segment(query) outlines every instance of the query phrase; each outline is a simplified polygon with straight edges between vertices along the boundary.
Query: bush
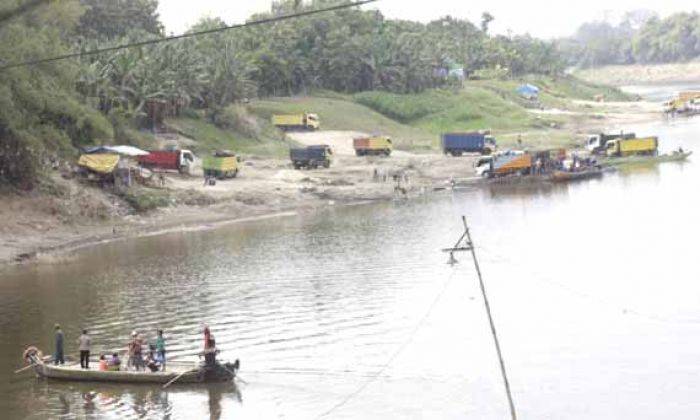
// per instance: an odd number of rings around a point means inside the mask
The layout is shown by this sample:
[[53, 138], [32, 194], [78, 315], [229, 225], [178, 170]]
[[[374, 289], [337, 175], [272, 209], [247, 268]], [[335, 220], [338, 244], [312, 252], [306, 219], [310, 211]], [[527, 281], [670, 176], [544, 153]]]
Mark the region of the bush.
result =
[[139, 188], [135, 187], [127, 190], [122, 194], [122, 198], [129, 203], [134, 210], [138, 213], [143, 213], [162, 207], [167, 207], [173, 204], [174, 201], [171, 197], [169, 192], [165, 190], [158, 190]]
[[247, 109], [243, 105], [235, 104], [213, 112], [211, 116], [212, 122], [219, 128], [235, 131], [249, 138], [259, 139], [262, 130], [256, 118], [249, 113]]

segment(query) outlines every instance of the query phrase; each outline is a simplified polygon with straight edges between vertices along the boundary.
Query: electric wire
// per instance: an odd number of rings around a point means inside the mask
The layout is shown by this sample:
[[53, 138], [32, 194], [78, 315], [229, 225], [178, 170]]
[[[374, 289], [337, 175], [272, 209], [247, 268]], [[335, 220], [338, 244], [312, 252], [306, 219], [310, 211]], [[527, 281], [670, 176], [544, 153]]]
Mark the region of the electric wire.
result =
[[0, 71], [19, 67], [30, 66], [73, 58], [78, 58], [88, 56], [96, 55], [107, 52], [139, 47], [189, 38], [232, 30], [247, 27], [256, 26], [288, 20], [360, 6], [378, 1], [380, 0], [361, 0], [356, 2], [346, 3], [324, 8], [311, 10], [252, 21], [244, 23], [177, 35], [166, 37], [129, 43], [111, 47], [107, 47], [93, 50], [70, 53], [53, 57], [43, 58], [8, 64], [0, 66]]
[[457, 271], [454, 267], [448, 279], [444, 283], [441, 289], [432, 301], [424, 315], [414, 327], [407, 338], [377, 371], [370, 375], [369, 379], [363, 383], [356, 389], [352, 392], [348, 394], [341, 400], [326, 411], [315, 418], [320, 419], [329, 415], [333, 412], [342, 407], [364, 391], [370, 385], [379, 377], [383, 374], [386, 369], [394, 362], [413, 340], [416, 334], [429, 318], [438, 303], [441, 299], [456, 274]]
[[625, 314], [630, 314], [645, 319], [661, 323], [672, 325], [700, 325], [700, 319], [677, 319], [666, 317], [656, 314], [643, 311], [629, 307], [621, 302], [615, 302], [590, 293], [580, 291], [565, 284], [536, 272], [530, 269], [523, 264], [489, 250], [479, 245], [479, 250], [487, 255], [492, 262], [498, 262], [518, 267], [519, 272], [529, 274], [525, 277], [533, 279], [541, 283], [556, 287], [570, 294], [597, 304], [603, 307], [620, 311]]

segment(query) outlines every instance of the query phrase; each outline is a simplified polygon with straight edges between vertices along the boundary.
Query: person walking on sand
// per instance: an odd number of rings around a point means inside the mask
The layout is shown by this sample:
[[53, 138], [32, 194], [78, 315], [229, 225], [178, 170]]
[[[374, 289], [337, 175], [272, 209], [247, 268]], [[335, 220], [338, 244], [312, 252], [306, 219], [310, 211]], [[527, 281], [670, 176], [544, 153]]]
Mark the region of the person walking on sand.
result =
[[65, 362], [64, 357], [64, 335], [59, 324], [55, 324], [55, 341], [54, 364], [57, 365], [60, 363], [62, 366]]
[[157, 361], [162, 365], [162, 369], [164, 372], [166, 365], [166, 359], [165, 352], [166, 354], [165, 345], [165, 340], [163, 336], [163, 330], [157, 330], [157, 336], [155, 344], [156, 349]]
[[89, 369], [89, 361], [91, 340], [86, 329], [84, 329], [78, 340], [80, 354], [81, 368], [85, 369]]

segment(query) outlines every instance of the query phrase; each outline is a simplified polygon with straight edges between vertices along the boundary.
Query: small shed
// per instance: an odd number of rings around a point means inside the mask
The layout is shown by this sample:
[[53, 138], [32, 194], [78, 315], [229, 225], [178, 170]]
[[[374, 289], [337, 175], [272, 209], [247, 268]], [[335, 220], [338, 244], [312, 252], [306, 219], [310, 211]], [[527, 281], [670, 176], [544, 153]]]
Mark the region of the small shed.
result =
[[529, 84], [524, 84], [519, 86], [516, 90], [518, 94], [527, 99], [533, 100], [538, 98], [539, 92], [539, 87]]

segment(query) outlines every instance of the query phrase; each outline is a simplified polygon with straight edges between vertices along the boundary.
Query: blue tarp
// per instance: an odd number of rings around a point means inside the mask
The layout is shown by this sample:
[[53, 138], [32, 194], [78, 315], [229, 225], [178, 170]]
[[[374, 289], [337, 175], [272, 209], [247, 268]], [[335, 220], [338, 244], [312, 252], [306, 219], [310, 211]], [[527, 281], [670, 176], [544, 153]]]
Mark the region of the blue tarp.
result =
[[524, 84], [520, 86], [515, 90], [520, 94], [520, 95], [529, 98], [535, 98], [537, 97], [539, 92], [539, 88], [533, 85], [529, 84]]

